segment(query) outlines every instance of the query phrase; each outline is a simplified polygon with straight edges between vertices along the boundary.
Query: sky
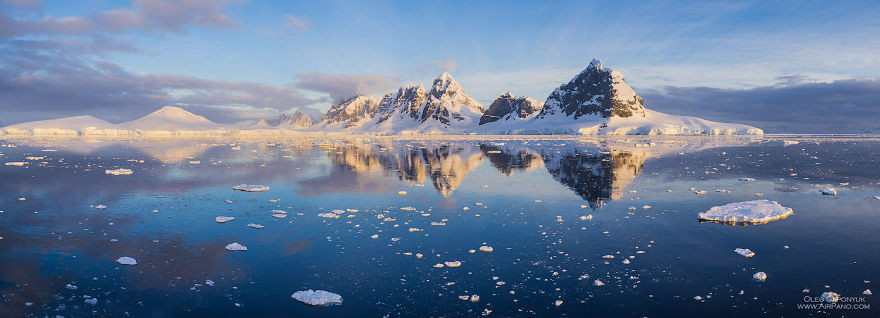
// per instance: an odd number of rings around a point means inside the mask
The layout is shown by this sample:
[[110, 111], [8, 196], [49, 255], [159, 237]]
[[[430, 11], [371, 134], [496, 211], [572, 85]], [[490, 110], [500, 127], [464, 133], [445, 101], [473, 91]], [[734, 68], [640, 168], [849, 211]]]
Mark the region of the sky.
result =
[[78, 115], [92, 115], [115, 123], [133, 119], [166, 105], [177, 105], [221, 123], [263, 118], [300, 109], [316, 114], [327, 110], [333, 101], [358, 94], [379, 95], [411, 82], [428, 86], [435, 75], [448, 70], [468, 93], [486, 107], [504, 91], [544, 100], [554, 88], [568, 81], [597, 57], [607, 67], [622, 71], [628, 83], [644, 98], [646, 107], [667, 113], [751, 124], [772, 133], [841, 132], [880, 131], [880, 1], [698, 1], [356, 1], [158, 0], [104, 1], [0, 0], [0, 125]]

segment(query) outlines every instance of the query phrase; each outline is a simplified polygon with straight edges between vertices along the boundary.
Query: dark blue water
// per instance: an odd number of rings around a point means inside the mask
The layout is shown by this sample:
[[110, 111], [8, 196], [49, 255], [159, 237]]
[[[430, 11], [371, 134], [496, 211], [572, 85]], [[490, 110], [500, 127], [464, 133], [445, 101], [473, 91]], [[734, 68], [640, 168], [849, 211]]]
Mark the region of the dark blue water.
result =
[[[861, 294], [880, 282], [880, 199], [880, 142], [873, 140], [803, 140], [795, 145], [772, 139], [724, 140], [698, 138], [607, 140], [475, 140], [307, 139], [270, 142], [176, 141], [0, 140], [0, 162], [29, 162], [21, 166], [0, 166], [0, 316], [116, 316], [155, 317], [180, 316], [452, 317], [495, 316], [655, 317], [719, 315], [737, 317], [774, 316], [878, 317], [876, 298]], [[760, 199], [770, 199], [794, 210], [793, 216], [764, 224], [740, 226], [698, 222], [696, 214], [717, 205]], [[317, 288], [340, 294], [345, 300], [338, 306], [310, 307], [291, 298], [292, 292]], [[803, 309], [826, 290], [853, 298], [838, 303], [849, 308]], [[271, 190], [259, 194], [231, 190], [240, 183], [269, 185]], [[112, 176], [104, 171], [117, 168], [133, 169], [133, 175]], [[318, 213], [352, 209], [336, 219], [318, 217]], [[121, 256], [134, 257], [139, 264], [130, 267], [114, 262]], [[232, 252], [223, 248], [234, 241], [247, 246], [248, 251]], [[741, 246], [757, 253], [749, 259], [732, 252]], [[820, 195], [819, 186], [837, 188], [837, 196]], [[460, 260], [461, 267], [434, 268], [434, 264]], [[214, 221], [216, 216], [234, 216], [236, 220], [221, 224]], [[751, 279], [758, 270], [768, 274], [765, 282]], [[273, 209], [286, 210], [287, 218], [273, 218]], [[263, 224], [263, 229], [246, 228], [247, 223]], [[479, 302], [458, 298], [478, 294]], [[493, 252], [478, 251], [484, 245], [493, 247]], [[97, 297], [95, 305], [83, 302]]]

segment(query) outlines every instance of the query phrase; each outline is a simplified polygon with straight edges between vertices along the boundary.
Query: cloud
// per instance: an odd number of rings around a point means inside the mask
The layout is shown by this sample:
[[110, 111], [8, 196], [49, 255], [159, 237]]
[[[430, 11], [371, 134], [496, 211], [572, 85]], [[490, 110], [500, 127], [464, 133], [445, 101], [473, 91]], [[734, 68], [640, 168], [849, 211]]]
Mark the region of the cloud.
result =
[[285, 22], [284, 27], [288, 28], [292, 28], [302, 30], [306, 30], [310, 29], [310, 23], [290, 14], [285, 14], [283, 17]]
[[384, 92], [394, 87], [399, 81], [399, 79], [377, 74], [331, 74], [310, 72], [296, 74], [297, 81], [294, 86], [320, 92], [327, 93], [335, 101], [358, 95], [366, 95]]
[[241, 25], [220, 10], [231, 1], [225, 0], [183, 0], [179, 1], [161, 0], [135, 0], [131, 8], [117, 9], [94, 12], [85, 17], [65, 17], [57, 18], [48, 16], [35, 20], [13, 17], [0, 11], [0, 38], [5, 38], [39, 34], [48, 35], [80, 35], [98, 32], [116, 32], [128, 30], [160, 31], [171, 32], [182, 32], [187, 25], [196, 25], [219, 28], [235, 28]]
[[455, 60], [449, 59], [444, 59], [446, 60], [441, 60], [433, 61], [433, 62], [436, 66], [449, 71], [454, 72], [457, 68], [457, 64]]
[[309, 105], [315, 102], [297, 90], [286, 86], [278, 86], [254, 82], [219, 81], [184, 75], [144, 74], [133, 73], [114, 63], [92, 59], [87, 55], [73, 50], [78, 47], [86, 51], [93, 50], [89, 43], [74, 45], [63, 45], [50, 41], [22, 41], [7, 42], [0, 52], [3, 66], [0, 70], [0, 112], [7, 114], [5, 121], [45, 119], [62, 116], [90, 114], [110, 120], [120, 121], [141, 115], [165, 104], [200, 107], [234, 107], [255, 110], [267, 110], [284, 111], [295, 107]]
[[880, 116], [880, 80], [865, 78], [838, 80], [830, 82], [804, 82], [805, 78], [793, 78], [783, 77], [781, 83], [793, 84], [765, 86], [748, 89], [724, 89], [705, 87], [682, 87], [668, 86], [661, 89], [644, 90], [639, 92], [645, 99], [646, 107], [673, 114], [694, 116], [717, 121], [744, 123], [764, 129], [766, 133], [859, 133], [870, 129], [875, 133], [880, 132], [880, 124], [877, 120]]
[[9, 7], [28, 8], [36, 8], [44, 6], [42, 0], [0, 0], [0, 5], [11, 6]]

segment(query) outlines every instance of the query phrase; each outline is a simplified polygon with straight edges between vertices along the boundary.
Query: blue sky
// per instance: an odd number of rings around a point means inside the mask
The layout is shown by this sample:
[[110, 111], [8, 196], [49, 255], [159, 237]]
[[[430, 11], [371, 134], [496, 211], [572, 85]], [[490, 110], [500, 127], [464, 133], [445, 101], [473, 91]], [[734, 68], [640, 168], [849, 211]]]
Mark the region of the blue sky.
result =
[[[876, 112], [876, 80], [880, 74], [880, 3], [871, 1], [812, 2], [762, 1], [706, 2], [662, 1], [571, 2], [509, 1], [235, 1], [188, 0], [78, 1], [0, 0], [0, 111], [8, 113], [3, 124], [71, 115], [92, 114], [113, 121], [132, 119], [164, 104], [178, 104], [223, 122], [265, 116], [302, 107], [325, 110], [333, 98], [355, 93], [378, 95], [412, 81], [427, 85], [436, 74], [449, 70], [471, 96], [486, 105], [505, 90], [543, 100], [553, 88], [569, 80], [595, 57], [625, 74], [628, 83], [645, 97], [647, 107], [674, 113], [699, 111], [702, 107], [687, 104], [687, 89], [700, 89], [701, 103], [714, 103], [707, 87], [724, 93], [726, 110], [713, 109], [708, 119], [724, 120], [737, 112], [737, 98], [755, 103], [748, 94], [769, 89], [780, 94], [795, 94], [794, 86], [825, 84], [847, 86], [853, 107]], [[780, 111], [797, 111], [807, 106], [766, 103]], [[810, 105], [819, 108], [837, 104]]]

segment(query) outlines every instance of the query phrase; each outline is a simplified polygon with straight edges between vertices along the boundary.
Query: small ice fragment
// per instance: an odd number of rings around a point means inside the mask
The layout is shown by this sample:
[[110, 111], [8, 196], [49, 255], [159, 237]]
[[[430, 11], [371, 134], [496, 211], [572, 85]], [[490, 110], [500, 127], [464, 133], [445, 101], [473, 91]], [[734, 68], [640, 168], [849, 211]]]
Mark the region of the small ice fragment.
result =
[[70, 290], [74, 290], [78, 289], [78, 287], [74, 285], [70, 284], [66, 284], [65, 287], [66, 289]]
[[235, 242], [227, 245], [225, 248], [226, 249], [230, 251], [246, 251], [248, 250], [247, 247], [236, 242]]
[[628, 259], [625, 259], [621, 262], [624, 264], [629, 264], [632, 262]]
[[493, 252], [494, 249], [492, 247], [488, 246], [481, 246], [479, 249], [480, 251], [485, 252]]
[[341, 295], [326, 291], [322, 290], [312, 290], [311, 289], [304, 291], [297, 291], [290, 296], [294, 299], [312, 306], [323, 306], [337, 304], [341, 304], [343, 300], [342, 299]]
[[207, 280], [205, 280], [205, 284], [213, 287], [215, 284], [215, 282], [209, 279]]
[[447, 261], [443, 264], [447, 267], [453, 268], [461, 266], [461, 262], [459, 261]]
[[763, 272], [758, 272], [753, 275], [753, 278], [758, 281], [762, 281], [766, 280], [767, 276], [767, 274]]
[[84, 301], [86, 304], [95, 305], [97, 304], [98, 300], [97, 298], [87, 298], [89, 299], [85, 299]]
[[439, 264], [436, 264], [432, 267], [437, 268], [441, 268], [445, 267], [445, 265], [441, 263], [437, 263]]
[[116, 260], [119, 264], [126, 265], [136, 265], [137, 263], [135, 259], [130, 257], [120, 257]]
[[586, 208], [589, 206], [585, 205], [580, 205], [580, 208], [584, 209], [582, 208]]
[[107, 206], [100, 204], [95, 206], [94, 207], [94, 208], [99, 209], [106, 209], [107, 207]]
[[338, 219], [339, 217], [339, 215], [334, 213], [319, 213], [318, 216], [320, 217], [327, 218], [331, 218]]
[[747, 181], [747, 182], [751, 181], [755, 181], [756, 179], [749, 177], [742, 177], [738, 179], [741, 181]]
[[870, 289], [865, 289], [867, 290], [864, 290], [862, 294], [865, 295], [872, 295], [872, 293]]
[[266, 200], [270, 203], [276, 203], [280, 201], [280, 199], [268, 199], [270, 200]]
[[236, 219], [234, 217], [224, 216], [217, 216], [214, 220], [218, 223], [225, 223], [231, 221]]
[[235, 202], [231, 200], [224, 200], [225, 203], [229, 204], [233, 204]]
[[379, 237], [378, 234], [375, 234], [370, 236], [372, 240], [373, 239], [377, 239]]
[[839, 298], [839, 294], [835, 293], [836, 292], [826, 291], [828, 292], [823, 292], [820, 297], [821, 300], [830, 303], [834, 303], [838, 302]]
[[461, 300], [468, 301], [470, 299], [470, 295], [462, 295], [464, 296], [459, 296], [457, 297]]
[[232, 186], [233, 190], [248, 192], [264, 192], [269, 190], [270, 189], [268, 186], [262, 185], [255, 185], [240, 184], [238, 185]]
[[406, 195], [407, 193], [407, 191], [398, 191], [398, 195]]
[[121, 169], [105, 170], [106, 175], [107, 174], [116, 175], [129, 175], [133, 174], [133, 171], [130, 169], [123, 169], [119, 168]]
[[694, 300], [700, 301], [704, 298], [701, 296], [696, 296], [695, 295]]
[[738, 254], [745, 257], [752, 257], [756, 254], [750, 250], [751, 249], [743, 248], [737, 248], [733, 251]]
[[604, 259], [611, 259], [615, 258], [615, 256], [608, 254], [610, 255], [605, 255], [601, 257]]
[[276, 213], [271, 215], [274, 217], [277, 218], [285, 218], [287, 215], [288, 214]]
[[252, 223], [250, 223], [246, 225], [247, 227], [257, 229], [263, 229], [264, 227], [263, 225]]
[[836, 195], [837, 193], [836, 189], [835, 188], [827, 187], [826, 188], [820, 189], [820, 193], [824, 195]]
[[592, 215], [588, 215], [586, 216], [582, 216], [581, 215], [580, 220], [592, 220], [593, 216]]
[[593, 284], [596, 286], [602, 286], [606, 284], [601, 281], [602, 280], [596, 279]]
[[480, 298], [480, 296], [478, 295], [471, 295], [470, 300], [472, 302], [479, 302]]
[[563, 303], [563, 301], [561, 300], [556, 300], [554, 303], [555, 306], [558, 307], [562, 305]]

